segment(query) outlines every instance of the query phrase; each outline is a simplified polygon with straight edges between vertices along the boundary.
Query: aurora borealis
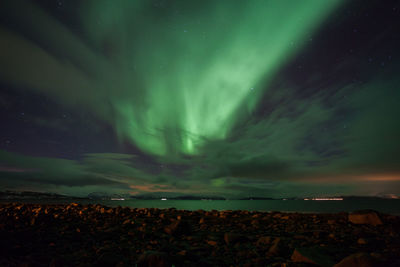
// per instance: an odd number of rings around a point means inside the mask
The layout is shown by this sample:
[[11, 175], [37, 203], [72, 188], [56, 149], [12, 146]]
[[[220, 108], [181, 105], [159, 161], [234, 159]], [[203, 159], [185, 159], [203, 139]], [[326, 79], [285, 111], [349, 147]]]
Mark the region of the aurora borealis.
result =
[[111, 1], [35, 1], [9, 1], [0, 3], [0, 111], [3, 128], [0, 138], [0, 186], [5, 189], [45, 191], [82, 195], [95, 191], [136, 194], [146, 193], [199, 194], [234, 196], [285, 196], [354, 194], [373, 195], [400, 194], [400, 175], [398, 155], [400, 151], [399, 99], [398, 57], [399, 33], [395, 22], [399, 15], [399, 4], [392, 0], [385, 3], [335, 0], [269, 1], [254, 0], [244, 1]]

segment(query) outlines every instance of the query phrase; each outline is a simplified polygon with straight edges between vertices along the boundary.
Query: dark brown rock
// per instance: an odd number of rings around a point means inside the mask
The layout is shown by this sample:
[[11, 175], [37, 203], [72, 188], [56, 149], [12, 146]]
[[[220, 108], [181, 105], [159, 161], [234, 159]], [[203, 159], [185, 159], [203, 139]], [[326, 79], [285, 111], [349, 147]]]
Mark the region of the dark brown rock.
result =
[[271, 243], [272, 239], [270, 236], [264, 236], [262, 237], [261, 237], [257, 240], [256, 245], [258, 246], [269, 245]]
[[206, 243], [212, 246], [216, 246], [217, 244], [217, 242], [212, 240], [207, 240]]
[[365, 253], [356, 253], [358, 254], [353, 254], [348, 256], [343, 259], [338, 263], [333, 266], [335, 267], [372, 267], [377, 266], [376, 262], [373, 257]]
[[305, 263], [309, 263], [325, 267], [331, 267], [334, 263], [334, 262], [329, 255], [324, 252], [324, 251], [317, 247], [314, 247], [310, 248], [296, 248], [293, 253], [291, 257], [292, 262]]
[[164, 228], [164, 231], [168, 234], [172, 235], [178, 232], [179, 227], [180, 225], [180, 221], [176, 221], [172, 223]]
[[276, 237], [272, 243], [272, 246], [269, 248], [268, 253], [270, 255], [280, 255], [284, 253], [285, 251], [286, 246], [285, 245], [281, 238], [278, 237], [277, 239]]
[[361, 245], [365, 245], [369, 242], [364, 238], [360, 238], [357, 240], [357, 244]]
[[227, 244], [229, 245], [234, 244], [238, 242], [243, 240], [245, 238], [241, 235], [236, 233], [228, 232], [230, 233], [225, 233], [224, 235], [224, 239], [226, 243]]
[[380, 225], [383, 223], [382, 222], [377, 213], [373, 211], [358, 211], [360, 212], [355, 212], [348, 215], [348, 221], [354, 224], [368, 224], [376, 226], [376, 225]]

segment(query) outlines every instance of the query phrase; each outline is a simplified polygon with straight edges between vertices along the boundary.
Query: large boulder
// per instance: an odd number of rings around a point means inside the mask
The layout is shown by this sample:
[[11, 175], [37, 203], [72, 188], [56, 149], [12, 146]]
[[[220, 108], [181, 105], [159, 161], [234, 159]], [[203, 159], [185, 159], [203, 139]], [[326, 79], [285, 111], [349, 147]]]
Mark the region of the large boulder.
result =
[[377, 266], [377, 265], [373, 257], [365, 253], [358, 253], [347, 256], [338, 263], [333, 266], [335, 267], [372, 267]]
[[285, 252], [286, 248], [285, 244], [284, 243], [281, 238], [278, 237], [274, 239], [271, 246], [268, 251], [268, 255], [281, 255]]
[[308, 263], [320, 266], [326, 267], [330, 267], [334, 265], [334, 262], [330, 256], [324, 251], [321, 248], [317, 247], [313, 247], [309, 248], [296, 248], [293, 253], [291, 257], [291, 261], [298, 263]]
[[348, 219], [351, 223], [356, 224], [368, 224], [376, 226], [376, 225], [380, 225], [383, 223], [382, 222], [378, 215], [375, 211], [367, 210], [365, 211], [359, 211], [351, 213], [348, 215]]

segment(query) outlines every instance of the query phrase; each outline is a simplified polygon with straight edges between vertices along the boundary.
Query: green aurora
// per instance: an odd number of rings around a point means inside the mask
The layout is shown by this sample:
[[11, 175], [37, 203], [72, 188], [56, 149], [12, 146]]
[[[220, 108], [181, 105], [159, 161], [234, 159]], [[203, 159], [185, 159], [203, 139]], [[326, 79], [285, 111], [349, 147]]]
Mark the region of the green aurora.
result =
[[[296, 54], [316, 29], [341, 1], [308, 0], [304, 1], [241, 1], [233, 4], [229, 1], [216, 1], [196, 3], [184, 1], [178, 3], [181, 12], [160, 13], [157, 17], [148, 12], [148, 1], [119, 1], [113, 2], [103, 0], [99, 1], [85, 1], [81, 14], [84, 31], [88, 44], [81, 42], [78, 37], [36, 7], [34, 14], [22, 14], [31, 25], [31, 31], [40, 33], [56, 54], [61, 51], [69, 56], [68, 61], [61, 62], [46, 54], [44, 63], [41, 49], [15, 36], [8, 39], [14, 42], [4, 45], [31, 50], [31, 58], [40, 57], [42, 68], [35, 71], [28, 65], [17, 79], [13, 77], [14, 69], [1, 69], [1, 74], [13, 82], [29, 86], [53, 96], [66, 105], [77, 105], [84, 106], [114, 127], [120, 140], [128, 140], [146, 152], [158, 155], [178, 156], [182, 154], [198, 154], [205, 142], [226, 138], [237, 119], [250, 113], [255, 107], [264, 90], [268, 90], [268, 82], [291, 56]], [[9, 62], [21, 62], [21, 53], [16, 53], [8, 58]], [[80, 99], [74, 99], [75, 92], [79, 92]], [[8, 3], [12, 8], [19, 3]], [[18, 64], [8, 64], [16, 68]], [[77, 66], [85, 71], [79, 72]]]

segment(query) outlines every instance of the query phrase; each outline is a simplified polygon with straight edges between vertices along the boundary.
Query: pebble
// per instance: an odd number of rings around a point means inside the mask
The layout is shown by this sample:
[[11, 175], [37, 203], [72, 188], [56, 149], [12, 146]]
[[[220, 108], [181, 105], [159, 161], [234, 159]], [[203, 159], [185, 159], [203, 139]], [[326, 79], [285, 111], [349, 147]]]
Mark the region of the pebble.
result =
[[351, 213], [323, 214], [308, 214], [269, 212], [229, 211], [191, 211], [171, 209], [150, 209], [112, 208], [100, 205], [84, 205], [75, 203], [51, 205], [9, 203], [0, 205], [0, 248], [0, 266], [78, 266], [84, 264], [102, 266], [236, 266], [305, 266], [309, 264], [340, 267], [353, 266], [395, 266], [399, 261], [400, 220], [398, 216], [382, 214], [374, 211], [363, 211]]

